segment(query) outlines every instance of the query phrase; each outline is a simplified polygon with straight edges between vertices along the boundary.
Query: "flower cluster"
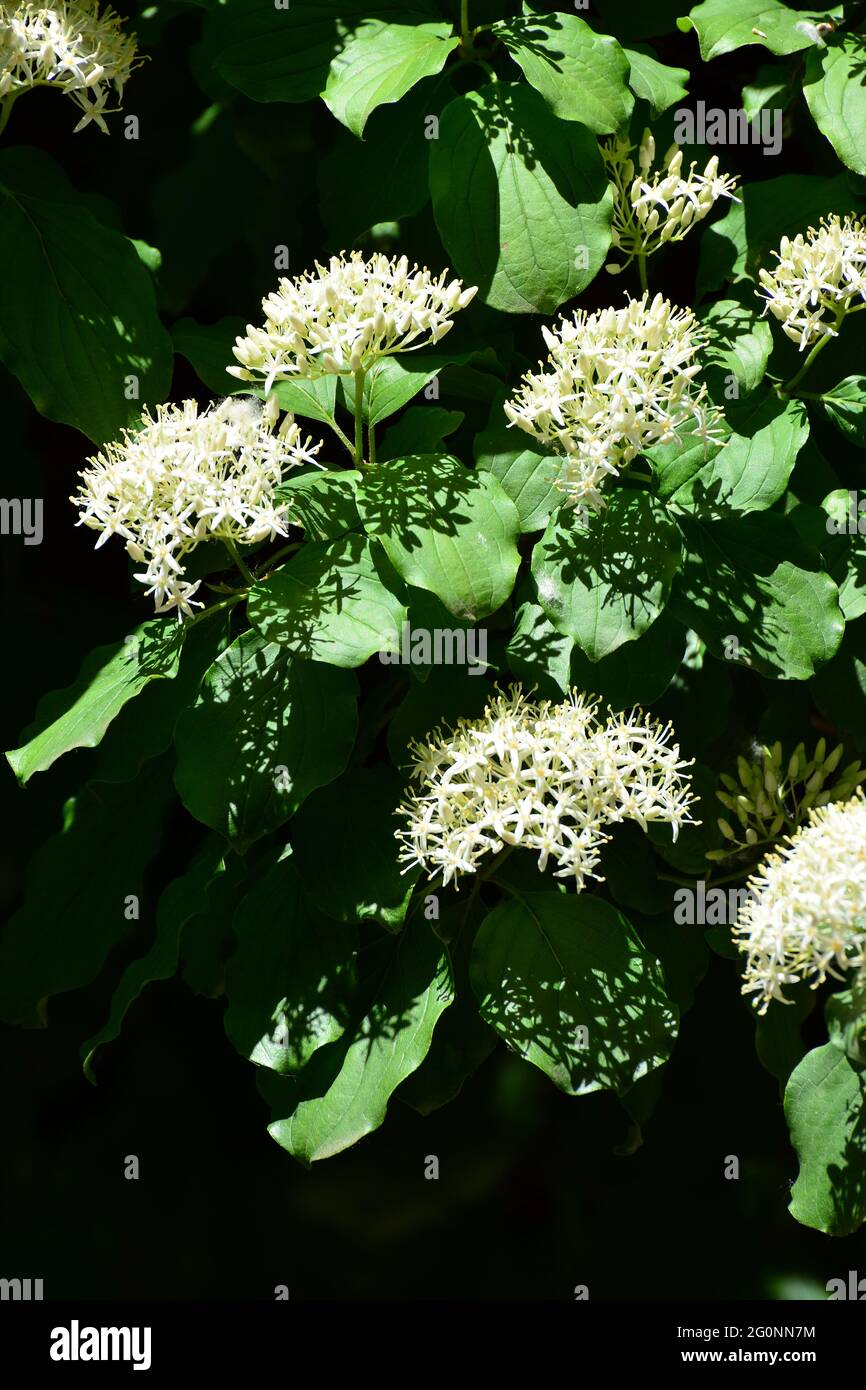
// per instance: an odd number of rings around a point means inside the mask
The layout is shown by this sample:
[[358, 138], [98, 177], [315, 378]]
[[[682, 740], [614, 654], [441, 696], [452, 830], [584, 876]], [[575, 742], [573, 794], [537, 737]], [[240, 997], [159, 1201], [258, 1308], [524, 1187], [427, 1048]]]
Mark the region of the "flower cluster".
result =
[[772, 998], [786, 1003], [783, 988], [811, 978], [813, 988], [823, 983], [828, 974], [838, 979], [852, 967], [866, 972], [866, 800], [860, 791], [852, 800], [812, 809], [808, 823], [797, 830], [779, 853], [769, 854], [748, 884], [750, 897], [740, 911], [733, 935], [740, 950], [746, 954], [743, 993], [756, 993], [759, 1012], [764, 1013]]
[[668, 241], [679, 241], [710, 212], [720, 197], [731, 198], [738, 179], [719, 173], [717, 155], [710, 158], [702, 174], [696, 172], [696, 163], [692, 162], [685, 178], [682, 171], [683, 151], [674, 144], [664, 157], [662, 169], [652, 170], [656, 152], [654, 138], [647, 128], [637, 149], [638, 165], [636, 170], [633, 158], [634, 147], [620, 136], [601, 142], [601, 151], [615, 195], [612, 228], [612, 245], [626, 257], [622, 264], [607, 266], [609, 273], [620, 273], [636, 258], [651, 255]]
[[707, 399], [706, 387], [694, 388], [693, 379], [701, 368], [695, 358], [706, 340], [691, 309], [678, 309], [658, 294], [651, 302], [647, 294], [619, 309], [609, 308], [591, 313], [577, 310], [572, 321], [564, 319], [557, 330], [541, 329], [549, 351], [546, 369], [526, 375], [514, 398], [503, 407], [510, 421], [568, 458], [571, 464], [562, 483], [570, 504], [602, 508], [601, 483], [649, 447], [674, 441], [678, 427], [692, 420], [694, 435], [706, 445], [715, 441], [719, 414]]
[[721, 773], [722, 789], [715, 794], [732, 819], [719, 819], [718, 824], [727, 847], [707, 852], [708, 859], [720, 861], [752, 849], [791, 831], [805, 821], [812, 808], [848, 799], [866, 775], [859, 760], [850, 764], [837, 774], [844, 750], [842, 743], [828, 753], [825, 739], [820, 738], [811, 757], [807, 757], [804, 744], [800, 743], [788, 759], [784, 759], [781, 742], [761, 749], [759, 757], [751, 763], [741, 756], [737, 760], [737, 778]]
[[146, 568], [134, 578], [149, 586], [158, 613], [177, 608], [179, 616], [190, 613], [199, 583], [185, 580], [183, 560], [200, 542], [214, 539], [249, 545], [287, 533], [287, 505], [276, 502], [275, 492], [286, 468], [313, 461], [319, 446], [301, 438], [301, 430], [288, 413], [276, 430], [276, 409], [247, 398], [230, 398], [200, 413], [196, 401], [158, 407], [155, 419], [145, 412], [139, 433], [124, 432], [121, 442], [107, 445], [80, 475], [81, 485], [72, 500], [81, 511], [80, 523], [102, 532], [97, 548], [115, 533], [124, 539], [131, 558]]
[[438, 343], [453, 326], [453, 315], [471, 302], [477, 288], [464, 288], [459, 280], [448, 281], [446, 272], [435, 278], [428, 269], [410, 265], [406, 257], [390, 259], [380, 253], [367, 260], [358, 251], [348, 256], [333, 256], [326, 267], [316, 263], [315, 272], [292, 280], [281, 278], [278, 289], [263, 300], [264, 327], [247, 326], [247, 337], [238, 337], [233, 351], [239, 365], [230, 366], [227, 371], [244, 381], [262, 381], [267, 393], [274, 382], [298, 377], [311, 379], [324, 375], [366, 372], [380, 358]]
[[851, 217], [822, 219], [818, 229], [812, 228], [792, 239], [784, 237], [775, 256], [778, 263], [772, 272], [762, 268], [759, 272], [761, 288], [758, 292], [766, 301], [764, 312], [769, 312], [781, 322], [785, 334], [798, 345], [800, 351], [828, 336], [835, 336], [846, 314], [862, 307], [866, 297], [866, 226]]
[[79, 131], [92, 121], [107, 134], [104, 113], [117, 108], [108, 107], [112, 87], [119, 102], [136, 57], [136, 41], [124, 33], [118, 16], [110, 8], [100, 13], [96, 0], [57, 0], [51, 5], [43, 6], [26, 1], [0, 4], [0, 98], [14, 98], [25, 90], [40, 86], [49, 86], [67, 93], [84, 113], [75, 130]]
[[556, 876], [574, 878], [579, 891], [597, 865], [608, 825], [631, 818], [643, 827], [654, 820], [671, 824], [675, 838], [693, 802], [677, 745], [668, 743], [672, 730], [646, 719], [639, 710], [600, 721], [597, 704], [574, 692], [563, 704], [531, 703], [516, 686], [507, 694], [495, 695], [478, 721], [461, 720], [452, 731], [436, 730], [426, 742], [412, 744], [413, 777], [421, 786], [398, 811], [409, 823], [396, 834], [402, 844], [401, 859], [442, 875], [443, 885], [463, 874], [475, 874], [482, 858], [499, 853], [506, 846], [526, 848], [538, 854], [538, 869], [544, 872], [550, 859], [558, 866]]

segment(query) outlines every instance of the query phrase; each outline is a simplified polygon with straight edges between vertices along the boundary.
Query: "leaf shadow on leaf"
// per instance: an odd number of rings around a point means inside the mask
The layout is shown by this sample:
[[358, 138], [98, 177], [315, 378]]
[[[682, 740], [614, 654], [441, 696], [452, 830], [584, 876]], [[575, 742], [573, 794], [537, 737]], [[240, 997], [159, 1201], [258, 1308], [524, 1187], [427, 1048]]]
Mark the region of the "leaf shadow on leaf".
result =
[[514, 48], [528, 52], [546, 63], [557, 72], [563, 72], [562, 61], [566, 56], [565, 51], [553, 49], [547, 39], [552, 31], [563, 29], [557, 13], [553, 12], [544, 16], [545, 27], [538, 27], [538, 16], [518, 16], [508, 20], [508, 29], [498, 35], [506, 49]]
[[[532, 894], [520, 899], [525, 913], [520, 927], [537, 933], [537, 941], [489, 962], [483, 976], [487, 991], [481, 1002], [482, 1016], [516, 1052], [540, 1067], [560, 1089], [572, 1095], [603, 1089], [623, 1094], [638, 1079], [663, 1063], [671, 1053], [677, 1012], [662, 993], [655, 964], [633, 952], [635, 940], [619, 939], [617, 922], [575, 918], [568, 928], [574, 932], [573, 955], [563, 960], [533, 904], [542, 895]], [[476, 975], [476, 991], [482, 979]]]
[[[590, 579], [593, 590], [606, 590], [600, 607], [612, 606], [626, 613], [630, 623], [634, 622], [637, 612], [645, 606], [645, 594], [659, 581], [657, 565], [647, 563], [647, 540], [646, 517], [636, 510], [625, 508], [618, 511], [615, 533], [605, 522], [605, 513], [596, 513], [582, 526], [576, 519], [573, 528], [561, 524], [543, 540], [544, 563], [558, 565], [561, 587], [579, 584], [585, 587]], [[602, 545], [597, 544], [595, 531], [604, 527]], [[582, 543], [591, 549], [591, 567], [586, 551], [579, 547]]]
[[[746, 528], [734, 518], [707, 522], [689, 517], [683, 523], [691, 553], [675, 582], [672, 602], [683, 600], [690, 610], [687, 620], [703, 638], [718, 647], [730, 636], [737, 638], [739, 650], [736, 660], [769, 674], [779, 670], [778, 642], [790, 629], [774, 615], [781, 610], [772, 587], [773, 576], [782, 562], [784, 556], [750, 546]], [[800, 554], [788, 554], [791, 562], [810, 571], [820, 571], [820, 563]], [[725, 543], [736, 526], [744, 533], [736, 538], [734, 554]], [[689, 545], [698, 538], [697, 546]]]
[[[427, 533], [453, 537], [471, 520], [466, 512], [460, 510], [462, 503], [470, 503], [483, 487], [479, 475], [461, 466], [461, 471], [449, 469], [445, 472], [431, 467], [424, 478], [425, 488], [409, 485], [400, 467], [383, 466], [368, 470], [363, 481], [363, 508], [365, 528], [370, 535], [385, 533], [394, 536], [407, 551], [419, 550]], [[404, 461], [417, 463], [427, 456], [414, 455]]]
[[866, 1072], [858, 1068], [859, 1093], [849, 1104], [846, 1116], [846, 1138], [841, 1164], [830, 1163], [826, 1169], [831, 1189], [831, 1198], [836, 1216], [836, 1228], [842, 1233], [855, 1229], [866, 1217]]
[[[361, 597], [359, 582], [336, 568], [318, 576], [315, 588], [309, 587], [294, 579], [287, 566], [280, 571], [281, 585], [274, 587], [271, 606], [267, 601], [265, 585], [259, 590], [256, 622], [265, 625], [269, 639], [286, 644], [293, 653], [303, 658], [312, 659], [317, 655], [317, 640], [321, 640], [321, 625], [323, 621], [344, 614], [348, 602]], [[290, 584], [291, 588], [290, 607], [286, 606]]]

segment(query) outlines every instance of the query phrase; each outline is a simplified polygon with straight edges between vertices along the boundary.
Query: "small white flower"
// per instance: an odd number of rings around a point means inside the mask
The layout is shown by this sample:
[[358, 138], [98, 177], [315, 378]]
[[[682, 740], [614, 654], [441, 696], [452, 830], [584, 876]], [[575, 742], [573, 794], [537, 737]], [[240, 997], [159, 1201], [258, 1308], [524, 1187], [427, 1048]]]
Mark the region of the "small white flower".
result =
[[646, 256], [652, 254], [668, 241], [679, 241], [710, 212], [720, 197], [733, 198], [738, 177], [719, 174], [717, 156], [712, 156], [702, 174], [696, 173], [697, 164], [693, 161], [685, 178], [682, 173], [682, 150], [673, 144], [665, 155], [662, 170], [652, 170], [655, 154], [655, 140], [647, 128], [637, 149], [638, 169], [632, 158], [636, 148], [619, 136], [599, 143], [615, 195], [612, 234], [613, 245], [626, 257], [621, 265], [607, 267], [610, 273], [620, 273], [637, 255]]
[[192, 598], [200, 586], [185, 580], [183, 560], [200, 542], [215, 539], [247, 545], [287, 534], [288, 506], [274, 499], [285, 469], [312, 461], [321, 446], [304, 439], [291, 414], [276, 428], [276, 411], [271, 403], [264, 409], [251, 398], [233, 397], [200, 413], [196, 401], [158, 406], [155, 418], [145, 411], [139, 432], [124, 431], [120, 442], [108, 444], [80, 474], [79, 492], [70, 500], [80, 509], [80, 523], [102, 532], [97, 548], [113, 533], [124, 537], [131, 558], [146, 568], [134, 577], [146, 586], [158, 613], [178, 609], [178, 617], [193, 610]]
[[476, 873], [482, 859], [512, 845], [537, 852], [540, 872], [551, 858], [557, 865], [556, 876], [575, 878], [578, 892], [594, 873], [610, 825], [628, 819], [671, 824], [675, 838], [681, 824], [690, 820], [691, 796], [677, 745], [668, 743], [672, 730], [650, 721], [639, 710], [601, 720], [596, 703], [575, 692], [561, 704], [530, 702], [517, 686], [493, 697], [479, 720], [461, 720], [452, 731], [435, 731], [426, 742], [412, 744], [413, 776], [420, 788], [398, 809], [409, 825], [395, 833], [402, 844], [401, 859], [422, 866], [430, 875], [441, 873], [444, 886], [461, 874]]
[[752, 895], [739, 913], [733, 936], [740, 950], [746, 954], [743, 993], [756, 993], [760, 1014], [765, 1012], [772, 998], [786, 1003], [783, 988], [811, 978], [814, 989], [830, 975], [840, 980], [851, 967], [866, 973], [866, 799], [860, 790], [852, 799], [811, 810], [808, 822], [787, 839], [780, 853], [769, 853], [747, 885]]
[[510, 421], [569, 459], [570, 466], [561, 485], [570, 504], [603, 507], [602, 484], [650, 446], [672, 441], [678, 428], [691, 419], [704, 444], [714, 441], [720, 416], [707, 400], [706, 387], [694, 388], [693, 379], [700, 367], [695, 359], [706, 339], [691, 309], [678, 309], [658, 294], [651, 302], [647, 294], [619, 309], [609, 308], [592, 313], [577, 310], [572, 321], [563, 319], [557, 330], [541, 329], [550, 353], [540, 372], [526, 374], [514, 397], [503, 407]]
[[135, 64], [136, 40], [123, 32], [120, 18], [109, 7], [100, 13], [97, 0], [57, 0], [49, 6], [26, 2], [0, 4], [0, 97], [10, 97], [37, 86], [49, 86], [67, 93], [85, 114], [74, 129], [78, 131], [92, 121], [107, 134], [104, 113], [118, 108], [108, 106], [112, 87], [119, 103], [127, 80]]
[[772, 272], [762, 268], [758, 273], [762, 288], [757, 291], [766, 301], [764, 313], [769, 312], [781, 322], [784, 332], [803, 351], [824, 336], [835, 336], [843, 316], [866, 301], [866, 227], [852, 216], [823, 218], [818, 229], [812, 228], [792, 239], [783, 236], [778, 252], [773, 252], [778, 264]]
[[406, 257], [390, 259], [380, 253], [366, 260], [359, 251], [332, 257], [326, 266], [316, 263], [315, 272], [292, 280], [281, 278], [278, 289], [263, 300], [264, 327], [247, 326], [247, 337], [238, 337], [233, 351], [238, 363], [226, 369], [234, 376], [247, 381], [262, 380], [267, 393], [275, 381], [365, 372], [381, 358], [438, 343], [453, 326], [453, 315], [470, 303], [477, 291], [444, 274], [435, 279], [429, 270], [410, 265]]

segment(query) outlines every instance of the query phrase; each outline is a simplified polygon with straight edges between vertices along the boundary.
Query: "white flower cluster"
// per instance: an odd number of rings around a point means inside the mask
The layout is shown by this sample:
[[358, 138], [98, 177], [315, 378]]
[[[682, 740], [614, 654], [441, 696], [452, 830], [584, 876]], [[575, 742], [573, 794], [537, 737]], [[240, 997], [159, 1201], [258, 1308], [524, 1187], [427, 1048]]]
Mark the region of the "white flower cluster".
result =
[[287, 505], [275, 502], [274, 492], [286, 468], [313, 461], [320, 446], [301, 439], [301, 430], [288, 413], [277, 431], [275, 405], [264, 408], [251, 398], [230, 398], [201, 412], [195, 401], [159, 406], [155, 418], [145, 412], [139, 433], [123, 432], [122, 442], [107, 445], [80, 474], [81, 486], [72, 500], [81, 512], [80, 523], [102, 532], [97, 549], [114, 533], [124, 539], [131, 558], [147, 567], [134, 578], [149, 586], [158, 613], [178, 609], [178, 618], [193, 611], [192, 597], [200, 586], [184, 579], [183, 558], [201, 542], [214, 539], [249, 545], [287, 533]]
[[692, 381], [701, 368], [695, 357], [706, 340], [691, 309], [677, 309], [659, 294], [651, 301], [647, 294], [619, 309], [609, 308], [591, 313], [577, 310], [572, 321], [564, 319], [557, 330], [541, 328], [549, 353], [546, 370], [526, 375], [514, 398], [503, 407], [510, 421], [569, 459], [571, 465], [562, 483], [569, 503], [600, 509], [604, 504], [600, 484], [650, 446], [674, 441], [678, 427], [692, 419], [694, 435], [706, 445], [715, 440], [719, 414], [707, 399], [705, 386], [695, 389]]
[[557, 866], [557, 877], [574, 877], [579, 891], [597, 865], [608, 825], [631, 818], [643, 827], [654, 820], [671, 824], [675, 838], [693, 800], [677, 745], [668, 743], [672, 730], [648, 720], [639, 710], [600, 721], [596, 703], [575, 692], [563, 704], [531, 703], [516, 686], [507, 694], [495, 695], [478, 721], [461, 720], [452, 731], [436, 730], [427, 742], [412, 744], [413, 776], [421, 786], [398, 811], [409, 824], [395, 833], [402, 844], [401, 859], [442, 876], [444, 886], [461, 874], [475, 874], [483, 857], [497, 854], [506, 846], [526, 848], [538, 854], [538, 869], [543, 872], [551, 858]]
[[693, 162], [684, 178], [682, 170], [683, 154], [677, 145], [672, 145], [664, 157], [662, 169], [652, 170], [656, 149], [652, 133], [647, 128], [637, 150], [638, 168], [632, 158], [635, 148], [620, 136], [600, 143], [601, 151], [615, 195], [611, 244], [627, 258], [622, 264], [607, 266], [609, 273], [618, 273], [626, 268], [636, 256], [649, 256], [669, 241], [679, 241], [710, 212], [720, 197], [732, 198], [738, 177], [719, 174], [717, 156], [712, 156], [702, 174], [696, 172], [697, 164]]
[[233, 351], [238, 363], [227, 370], [244, 381], [263, 380], [266, 394], [275, 381], [365, 372], [380, 358], [438, 343], [453, 326], [453, 315], [471, 303], [477, 288], [464, 288], [459, 280], [448, 281], [446, 272], [435, 278], [428, 269], [410, 265], [405, 255], [396, 260], [377, 253], [367, 261], [359, 251], [332, 257], [326, 267], [316, 263], [315, 273], [279, 281], [279, 288], [263, 300], [264, 327], [247, 326], [247, 337], [238, 337]]
[[25, 2], [0, 4], [0, 98], [16, 97], [22, 91], [44, 85], [66, 92], [84, 113], [75, 130], [79, 131], [92, 121], [107, 134], [104, 112], [116, 109], [108, 106], [112, 87], [119, 102], [136, 56], [136, 41], [124, 33], [118, 16], [109, 8], [100, 13], [97, 0], [57, 0], [49, 6]]
[[762, 268], [759, 272], [761, 288], [758, 292], [766, 301], [764, 312], [769, 312], [781, 322], [785, 334], [798, 345], [800, 352], [826, 336], [835, 336], [843, 317], [855, 307], [861, 308], [866, 300], [866, 226], [852, 217], [822, 219], [818, 229], [812, 228], [792, 240], [784, 236], [775, 255], [778, 264], [772, 272]]
[[814, 989], [830, 975], [839, 979], [850, 967], [866, 971], [866, 800], [860, 791], [853, 799], [812, 809], [808, 822], [788, 838], [780, 853], [770, 853], [747, 885], [751, 895], [740, 911], [733, 935], [740, 950], [746, 954], [743, 993], [758, 993], [759, 1012], [764, 1013], [772, 998], [785, 1002], [783, 987], [812, 978]]

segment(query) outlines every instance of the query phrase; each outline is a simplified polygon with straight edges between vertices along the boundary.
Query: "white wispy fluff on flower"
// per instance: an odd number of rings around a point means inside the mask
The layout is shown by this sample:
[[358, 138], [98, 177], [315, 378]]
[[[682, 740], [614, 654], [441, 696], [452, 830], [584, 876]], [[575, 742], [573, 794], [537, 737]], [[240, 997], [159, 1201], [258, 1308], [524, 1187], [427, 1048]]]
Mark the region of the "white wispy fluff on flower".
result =
[[738, 177], [719, 173], [717, 156], [711, 156], [702, 174], [697, 172], [697, 164], [693, 161], [684, 177], [682, 170], [683, 152], [675, 143], [666, 153], [660, 169], [652, 169], [656, 153], [655, 140], [647, 128], [637, 149], [637, 169], [632, 157], [636, 148], [619, 136], [600, 142], [601, 151], [614, 192], [614, 212], [612, 226], [612, 245], [625, 256], [623, 264], [607, 266], [609, 273], [620, 273], [637, 257], [651, 255], [668, 241], [681, 241], [696, 224], [705, 218], [719, 199], [725, 197], [740, 201], [733, 196]]
[[504, 407], [510, 423], [521, 428], [569, 459], [570, 465], [561, 484], [570, 503], [599, 509], [604, 505], [601, 485], [649, 446], [673, 442], [679, 427], [691, 420], [693, 434], [706, 445], [716, 440], [720, 414], [708, 400], [705, 386], [695, 387], [694, 379], [701, 367], [696, 357], [706, 338], [691, 308], [677, 309], [659, 294], [651, 301], [646, 293], [641, 299], [630, 299], [624, 308], [575, 312], [573, 320], [563, 319], [557, 329], [541, 328], [550, 355], [539, 372], [526, 374], [514, 397]]
[[276, 501], [274, 493], [287, 468], [314, 461], [320, 445], [302, 437], [300, 428], [288, 413], [277, 429], [276, 402], [264, 408], [255, 399], [234, 397], [200, 411], [195, 401], [157, 406], [155, 418], [145, 411], [138, 432], [124, 431], [120, 442], [109, 443], [80, 474], [79, 492], [70, 499], [80, 510], [80, 523], [101, 532], [97, 549], [112, 535], [121, 536], [132, 559], [146, 568], [134, 578], [147, 586], [158, 613], [178, 609], [178, 618], [203, 605], [191, 602], [201, 583], [185, 580], [183, 559], [201, 542], [214, 539], [247, 545], [287, 534], [287, 504]]
[[743, 993], [756, 993], [760, 1013], [765, 1012], [772, 998], [786, 1003], [783, 988], [808, 979], [817, 988], [829, 975], [840, 980], [851, 967], [866, 972], [866, 799], [860, 790], [853, 799], [812, 809], [808, 822], [787, 839], [779, 852], [769, 853], [747, 886], [751, 896], [741, 909], [732, 935], [745, 956]]
[[443, 273], [437, 278], [427, 269], [410, 264], [405, 256], [392, 260], [379, 253], [366, 260], [360, 252], [331, 257], [327, 265], [315, 264], [315, 271], [292, 280], [281, 278], [278, 289], [263, 300], [264, 326], [247, 325], [247, 336], [237, 338], [233, 351], [238, 363], [227, 370], [244, 381], [262, 380], [267, 393], [274, 382], [298, 377], [312, 379], [323, 375], [365, 372], [381, 358], [438, 343], [453, 326], [453, 315], [470, 303], [477, 291]]
[[27, 89], [45, 85], [68, 94], [84, 113], [74, 130], [79, 131], [92, 121], [107, 134], [104, 113], [118, 109], [108, 105], [113, 90], [119, 103], [136, 57], [136, 40], [124, 33], [120, 19], [111, 8], [100, 11], [97, 0], [58, 0], [47, 6], [30, 3], [0, 3], [0, 98], [16, 97]]
[[784, 236], [775, 255], [778, 264], [772, 272], [762, 268], [759, 272], [761, 288], [756, 292], [766, 300], [765, 309], [781, 322], [784, 332], [802, 351], [826, 336], [836, 336], [839, 325], [846, 314], [862, 307], [866, 297], [866, 227], [855, 218], [832, 216], [822, 220], [818, 229], [812, 228], [792, 239]]
[[426, 740], [411, 745], [413, 779], [420, 785], [397, 811], [409, 824], [395, 833], [402, 844], [400, 859], [442, 875], [443, 886], [463, 874], [475, 874], [483, 858], [497, 854], [507, 845], [537, 852], [540, 872], [553, 860], [557, 877], [574, 878], [579, 891], [597, 866], [607, 827], [630, 818], [645, 828], [649, 822], [669, 823], [675, 838], [693, 802], [678, 746], [670, 742], [672, 730], [648, 719], [638, 710], [601, 720], [597, 703], [576, 692], [561, 704], [531, 702], [517, 686], [492, 698], [480, 720], [461, 719], [454, 729], [434, 731]]

